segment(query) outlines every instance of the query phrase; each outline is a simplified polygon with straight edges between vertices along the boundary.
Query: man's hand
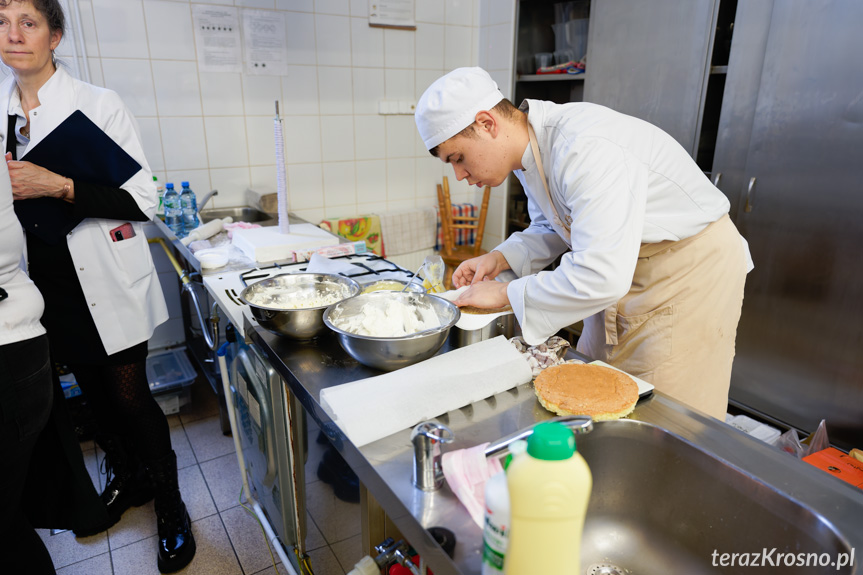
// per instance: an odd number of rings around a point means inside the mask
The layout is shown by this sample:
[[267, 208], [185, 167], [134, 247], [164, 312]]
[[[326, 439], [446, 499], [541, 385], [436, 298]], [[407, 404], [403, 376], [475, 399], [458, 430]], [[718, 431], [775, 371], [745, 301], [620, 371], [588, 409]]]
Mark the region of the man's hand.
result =
[[507, 287], [509, 282], [485, 281], [480, 281], [473, 285], [462, 293], [453, 303], [459, 307], [466, 306], [471, 306], [484, 309], [493, 309], [503, 307], [510, 304], [507, 293]]
[[458, 288], [468, 285], [474, 285], [485, 280], [489, 280], [493, 279], [501, 272], [511, 268], [501, 252], [493, 251], [489, 253], [462, 262], [454, 272], [452, 277], [453, 285]]

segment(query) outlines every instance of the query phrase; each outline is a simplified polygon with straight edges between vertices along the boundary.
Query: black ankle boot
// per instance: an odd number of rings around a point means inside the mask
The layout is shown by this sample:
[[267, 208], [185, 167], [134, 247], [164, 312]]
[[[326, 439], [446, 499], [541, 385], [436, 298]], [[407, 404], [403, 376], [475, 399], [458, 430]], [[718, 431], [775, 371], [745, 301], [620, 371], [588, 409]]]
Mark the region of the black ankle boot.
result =
[[108, 515], [108, 522], [85, 531], [75, 530], [76, 537], [85, 537], [107, 530], [119, 521], [126, 510], [133, 506], [142, 506], [154, 498], [153, 488], [145, 469], [125, 440], [119, 436], [99, 434], [96, 438], [96, 442], [105, 453], [104, 461], [107, 485], [100, 496]]
[[190, 563], [195, 554], [196, 546], [192, 532], [190, 518], [181, 497], [178, 484], [176, 456], [172, 450], [169, 455], [155, 461], [148, 462], [147, 469], [155, 491], [155, 508], [158, 532], [158, 568], [161, 573], [172, 573], [180, 570]]
[[345, 502], [356, 503], [360, 502], [359, 482], [358, 477], [338, 452], [331, 446], [326, 449], [317, 468], [317, 477], [324, 482], [331, 485], [337, 498]]

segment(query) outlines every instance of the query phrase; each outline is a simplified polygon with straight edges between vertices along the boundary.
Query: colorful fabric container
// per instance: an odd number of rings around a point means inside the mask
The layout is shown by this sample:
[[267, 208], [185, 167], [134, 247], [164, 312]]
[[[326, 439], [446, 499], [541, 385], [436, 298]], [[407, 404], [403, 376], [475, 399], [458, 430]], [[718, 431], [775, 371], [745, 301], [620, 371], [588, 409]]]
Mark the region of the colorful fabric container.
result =
[[321, 222], [320, 227], [335, 234], [352, 241], [364, 240], [368, 249], [378, 255], [383, 256], [383, 245], [381, 231], [380, 218], [376, 215], [365, 215], [352, 218], [346, 218], [342, 219], [338, 218], [326, 219]]

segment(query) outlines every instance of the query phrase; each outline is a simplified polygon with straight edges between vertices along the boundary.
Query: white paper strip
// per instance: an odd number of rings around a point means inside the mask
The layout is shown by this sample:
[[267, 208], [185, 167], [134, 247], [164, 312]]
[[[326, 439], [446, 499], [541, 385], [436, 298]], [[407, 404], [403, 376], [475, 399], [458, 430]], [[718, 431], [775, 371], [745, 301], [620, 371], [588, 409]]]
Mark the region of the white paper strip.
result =
[[[483, 328], [497, 318], [504, 315], [514, 314], [511, 309], [503, 312], [480, 314], [470, 314], [462, 312], [459, 320], [456, 324], [457, 328], [467, 331], [471, 331]], [[464, 286], [456, 290], [451, 290], [441, 293], [435, 295], [452, 302], [462, 293], [467, 290], [469, 286]]]
[[521, 354], [502, 335], [464, 348], [457, 349], [395, 372], [324, 389], [320, 397], [322, 407], [345, 434], [358, 447], [413, 426], [418, 423], [531, 381], [531, 370]]
[[289, 211], [286, 184], [286, 172], [284, 150], [284, 144], [283, 125], [278, 113], [278, 100], [276, 103], [276, 115], [274, 121], [274, 129], [277, 181], [278, 217], [279, 227], [280, 234], [290, 234]]

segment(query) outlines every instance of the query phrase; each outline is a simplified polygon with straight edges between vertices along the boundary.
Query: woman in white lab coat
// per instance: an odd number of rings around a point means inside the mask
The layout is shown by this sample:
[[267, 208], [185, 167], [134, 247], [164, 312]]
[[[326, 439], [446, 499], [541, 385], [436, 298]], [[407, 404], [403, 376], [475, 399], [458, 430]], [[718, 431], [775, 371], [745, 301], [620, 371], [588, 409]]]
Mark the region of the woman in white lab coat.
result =
[[[415, 121], [430, 153], [453, 166], [457, 179], [479, 186], [498, 186], [514, 171], [527, 193], [531, 226], [514, 234], [488, 254], [463, 262], [452, 276], [455, 286], [472, 286], [455, 303], [483, 307], [512, 306], [528, 344], [539, 344], [564, 327], [584, 319], [584, 330], [578, 342], [579, 351], [644, 379], [685, 404], [721, 419], [726, 411], [737, 324], [741, 313], [744, 283], [749, 264], [747, 247], [728, 216], [729, 202], [674, 139], [653, 125], [595, 104], [525, 100], [519, 110], [506, 101], [489, 74], [480, 68], [460, 68], [435, 81], [418, 102]], [[512, 281], [481, 281], [502, 276], [504, 271], [515, 273]], [[553, 271], [542, 271], [560, 255], [561, 262]]]
[[[96, 414], [98, 428], [97, 441], [106, 453], [112, 476], [102, 496], [110, 518], [103, 530], [118, 520], [127, 507], [147, 503], [154, 495], [159, 535], [158, 564], [163, 573], [182, 569], [194, 557], [195, 543], [177, 482], [176, 456], [172, 450], [167, 420], [150, 393], [145, 371], [148, 340], [156, 326], [168, 318], [167, 310], [142, 226], [155, 213], [157, 195], [142, 148], [136, 122], [116, 93], [78, 81], [54, 63], [53, 51], [62, 39], [64, 19], [58, 0], [0, 0], [0, 56], [12, 73], [0, 86], [0, 100], [6, 107], [9, 121], [0, 123], [16, 208], [26, 232], [30, 274], [46, 300], [43, 322], [48, 332], [53, 361], [68, 365]], [[19, 161], [78, 109], [117, 144], [141, 167], [125, 181], [107, 185], [80, 180], [71, 174], [55, 173], [28, 161]], [[89, 142], [71, 138], [67, 146], [87, 146]], [[34, 215], [31, 201], [45, 204]], [[80, 220], [69, 232], [64, 228]]]

